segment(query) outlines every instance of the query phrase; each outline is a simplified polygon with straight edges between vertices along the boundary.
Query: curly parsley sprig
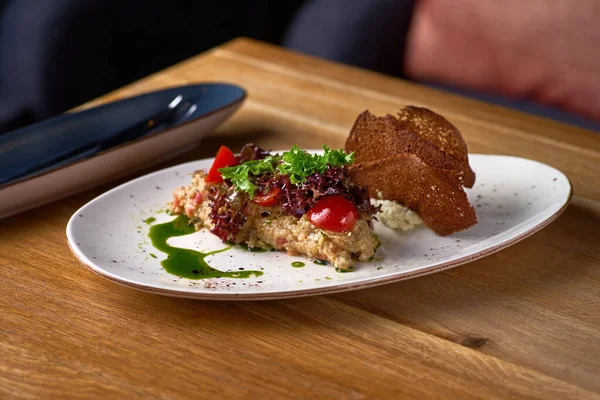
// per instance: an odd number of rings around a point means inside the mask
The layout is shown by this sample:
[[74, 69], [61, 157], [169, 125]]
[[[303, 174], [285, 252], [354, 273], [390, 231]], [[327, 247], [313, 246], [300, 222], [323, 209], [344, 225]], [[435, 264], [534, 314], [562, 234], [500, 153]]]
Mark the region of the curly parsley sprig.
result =
[[290, 180], [293, 184], [303, 183], [307, 177], [317, 172], [322, 173], [329, 167], [333, 167], [353, 164], [354, 160], [354, 153], [347, 154], [342, 150], [334, 150], [323, 144], [324, 154], [309, 154], [306, 150], [300, 149], [295, 144], [289, 151], [285, 152], [281, 155], [270, 155], [263, 159], [250, 161], [234, 166], [218, 169], [224, 179], [229, 179], [236, 186], [238, 190], [247, 192], [253, 198], [256, 187], [252, 179], [264, 173], [281, 174], [289, 176]]

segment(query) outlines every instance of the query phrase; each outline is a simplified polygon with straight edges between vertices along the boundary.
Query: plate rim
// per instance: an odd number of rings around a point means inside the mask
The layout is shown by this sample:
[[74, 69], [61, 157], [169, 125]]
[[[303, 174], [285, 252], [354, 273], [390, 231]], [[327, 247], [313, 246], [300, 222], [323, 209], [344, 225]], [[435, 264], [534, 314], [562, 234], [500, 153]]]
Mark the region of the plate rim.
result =
[[358, 282], [306, 289], [296, 289], [251, 293], [220, 293], [198, 292], [183, 290], [158, 288], [134, 282], [128, 279], [121, 278], [97, 266], [72, 244], [76, 243], [72, 236], [73, 225], [76, 217], [86, 208], [94, 203], [127, 185], [132, 184], [139, 180], [146, 179], [158, 174], [199, 162], [214, 159], [209, 158], [183, 163], [162, 169], [136, 178], [122, 184], [94, 198], [79, 208], [70, 218], [66, 227], [66, 241], [69, 248], [79, 262], [96, 274], [112, 282], [144, 292], [174, 297], [203, 300], [220, 301], [241, 301], [274, 300], [332, 294], [380, 286], [435, 273], [469, 263], [496, 253], [525, 239], [540, 231], [556, 220], [569, 206], [573, 196], [573, 186], [568, 176], [561, 171], [547, 164], [535, 160], [510, 155], [474, 153], [470, 155], [512, 158], [537, 163], [554, 170], [565, 178], [569, 186], [569, 192], [562, 206], [543, 221], [509, 240], [500, 244], [489, 247], [474, 254], [464, 256], [429, 267], [414, 271], [396, 273], [390, 276], [372, 278]]

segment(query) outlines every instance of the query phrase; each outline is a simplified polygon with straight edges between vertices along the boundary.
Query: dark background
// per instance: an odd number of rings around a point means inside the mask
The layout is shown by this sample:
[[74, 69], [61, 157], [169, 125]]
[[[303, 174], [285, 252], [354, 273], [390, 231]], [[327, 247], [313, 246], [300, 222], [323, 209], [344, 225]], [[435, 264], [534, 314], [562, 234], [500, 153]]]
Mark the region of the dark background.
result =
[[[166, 0], [0, 0], [0, 133], [56, 115], [80, 104], [236, 37], [245, 36], [285, 46], [295, 50], [392, 75], [403, 77], [403, 63], [404, 47], [413, 9], [413, 0]], [[578, 116], [528, 102], [512, 100], [489, 94], [470, 92], [460, 88], [438, 85], [442, 88], [596, 130], [600, 130], [600, 124]]]

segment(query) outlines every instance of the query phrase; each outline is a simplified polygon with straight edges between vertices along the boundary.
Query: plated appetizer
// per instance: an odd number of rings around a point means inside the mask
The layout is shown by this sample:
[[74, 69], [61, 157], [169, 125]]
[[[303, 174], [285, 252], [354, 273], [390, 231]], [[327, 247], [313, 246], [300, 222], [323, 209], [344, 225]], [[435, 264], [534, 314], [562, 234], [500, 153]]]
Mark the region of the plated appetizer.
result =
[[372, 218], [377, 209], [370, 202], [367, 190], [354, 184], [348, 177], [348, 166], [354, 162], [354, 155], [323, 146], [323, 155], [311, 154], [296, 147], [282, 154], [272, 154], [252, 144], [246, 144], [238, 155], [234, 155], [227, 147], [221, 147], [210, 170], [194, 172], [191, 184], [175, 191], [169, 210], [174, 214], [186, 214], [197, 229], [206, 227], [223, 241], [246, 245], [250, 248], [257, 248], [283, 250], [292, 255], [303, 255], [330, 263], [340, 270], [349, 270], [354, 260], [367, 261], [373, 256], [380, 242], [372, 229]]
[[466, 146], [458, 130], [443, 117], [424, 108], [408, 107], [400, 111], [398, 118], [389, 116], [378, 118], [366, 111], [359, 116], [349, 136], [344, 150], [333, 150], [323, 145], [323, 154], [312, 154], [295, 146], [282, 154], [274, 154], [253, 144], [246, 144], [238, 155], [222, 145], [211, 168], [195, 172], [190, 185], [175, 190], [169, 209], [172, 214], [185, 214], [196, 229], [206, 228], [225, 242], [245, 245], [250, 248], [283, 250], [292, 255], [301, 255], [328, 262], [340, 270], [350, 270], [354, 260], [369, 261], [380, 244], [372, 223], [378, 219], [390, 228], [408, 230], [422, 223], [440, 235], [446, 235], [468, 228], [476, 223], [475, 211], [469, 203], [463, 187], [473, 187], [475, 176], [469, 165]]

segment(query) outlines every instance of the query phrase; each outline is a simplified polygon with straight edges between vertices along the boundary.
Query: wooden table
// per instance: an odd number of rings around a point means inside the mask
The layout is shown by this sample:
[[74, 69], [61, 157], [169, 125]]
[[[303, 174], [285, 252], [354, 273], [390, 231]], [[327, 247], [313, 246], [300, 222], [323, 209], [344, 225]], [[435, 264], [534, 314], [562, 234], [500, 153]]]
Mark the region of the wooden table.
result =
[[100, 278], [79, 264], [65, 244], [65, 225], [72, 212], [119, 181], [0, 222], [0, 397], [45, 398], [71, 397], [174, 398], [257, 398], [405, 398], [443, 397], [568, 399], [600, 397], [600, 136], [580, 129], [444, 93], [399, 80], [284, 51], [278, 48], [241, 39], [200, 55], [97, 100], [88, 106], [168, 86], [205, 81], [229, 81], [245, 86], [250, 96], [239, 113], [188, 155], [155, 168], [213, 155], [222, 142], [236, 149], [250, 140], [269, 148], [285, 148], [294, 143], [309, 148], [322, 143], [341, 147], [356, 115], [367, 108], [377, 114], [392, 113], [405, 104], [424, 105], [446, 116], [461, 129], [471, 152], [516, 155], [538, 160], [563, 170], [574, 183], [574, 200], [563, 216], [540, 233], [495, 255], [445, 272], [375, 288], [329, 296], [270, 302], [219, 303], [172, 298], [139, 292]]

